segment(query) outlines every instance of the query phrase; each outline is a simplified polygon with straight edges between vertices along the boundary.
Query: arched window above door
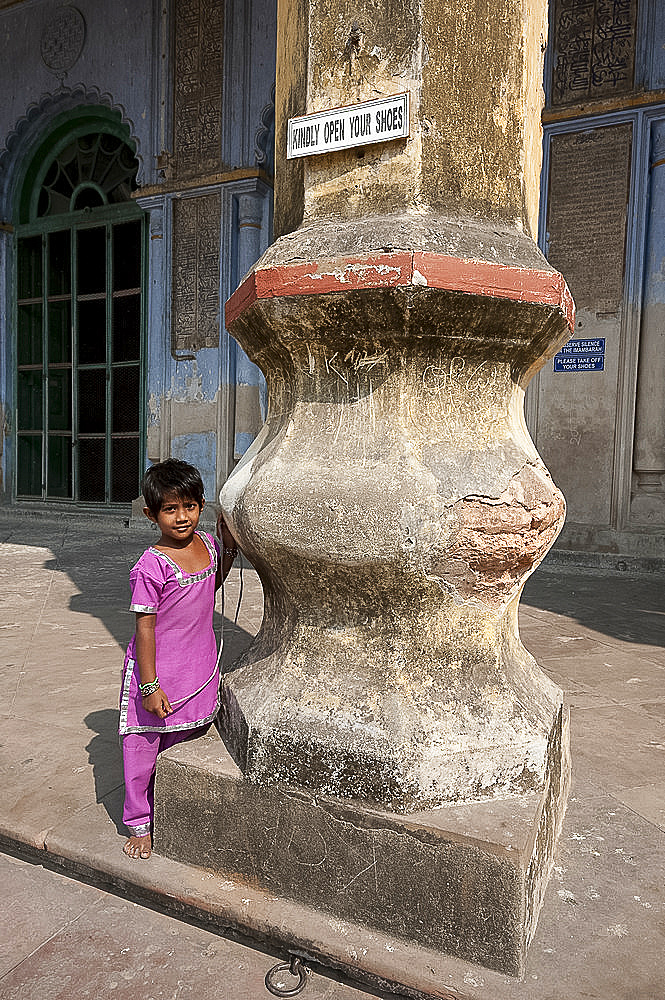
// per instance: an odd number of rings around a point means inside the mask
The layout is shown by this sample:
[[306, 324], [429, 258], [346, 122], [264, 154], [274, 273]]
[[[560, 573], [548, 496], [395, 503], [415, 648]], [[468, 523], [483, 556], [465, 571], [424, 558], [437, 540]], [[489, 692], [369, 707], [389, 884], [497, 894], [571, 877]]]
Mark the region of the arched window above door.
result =
[[118, 137], [104, 133], [88, 133], [75, 139], [57, 155], [53, 159], [47, 170], [37, 197], [36, 215], [40, 218], [57, 214], [128, 201], [136, 187], [137, 161], [129, 146]]
[[120, 125], [97, 120], [92, 132], [89, 113], [80, 121], [63, 122], [41, 145], [27, 169], [20, 199], [21, 224], [17, 227], [16, 290], [16, 497], [98, 504], [128, 503], [138, 495], [141, 462], [143, 373], [142, 368], [143, 289], [145, 284], [144, 215], [131, 198], [139, 163]]

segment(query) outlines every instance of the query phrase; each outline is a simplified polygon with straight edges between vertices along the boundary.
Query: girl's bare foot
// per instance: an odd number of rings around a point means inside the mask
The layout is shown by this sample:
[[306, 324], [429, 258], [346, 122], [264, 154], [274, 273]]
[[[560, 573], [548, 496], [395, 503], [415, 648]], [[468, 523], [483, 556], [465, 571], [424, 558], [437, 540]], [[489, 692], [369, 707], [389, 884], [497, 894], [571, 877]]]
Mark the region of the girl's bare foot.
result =
[[123, 848], [125, 854], [132, 859], [148, 859], [151, 855], [151, 836], [149, 834], [142, 836], [130, 836]]

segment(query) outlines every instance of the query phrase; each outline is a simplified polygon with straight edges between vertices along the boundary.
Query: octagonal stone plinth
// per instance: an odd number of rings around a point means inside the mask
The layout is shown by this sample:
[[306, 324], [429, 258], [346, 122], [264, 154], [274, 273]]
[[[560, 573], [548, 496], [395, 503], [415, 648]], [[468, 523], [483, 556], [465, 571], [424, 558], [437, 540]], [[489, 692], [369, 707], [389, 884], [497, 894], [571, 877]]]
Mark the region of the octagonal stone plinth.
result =
[[[422, 959], [431, 953], [446, 954], [518, 977], [523, 974], [528, 944], [534, 933], [568, 790], [567, 715], [561, 715], [543, 790], [497, 800], [451, 805], [406, 816], [334, 797], [315, 797], [283, 784], [265, 787], [247, 782], [214, 731], [206, 739], [178, 746], [159, 757], [155, 795], [155, 848], [160, 854], [198, 866], [272, 897], [279, 927], [273, 929], [248, 906], [239, 921], [250, 933], [279, 940], [280, 946], [338, 968], [382, 988], [396, 989], [400, 995], [462, 997], [470, 993], [447, 992]], [[377, 934], [392, 951], [397, 943], [405, 958], [398, 971], [393, 968], [388, 984], [378, 971], [375, 954], [368, 960], [367, 949], [376, 951]], [[303, 933], [311, 913], [321, 927], [320, 913], [329, 914], [330, 933], [311, 937]], [[297, 933], [281, 915], [293, 907], [280, 907], [280, 900], [296, 901], [302, 907]], [[478, 972], [469, 966], [467, 976], [456, 967], [460, 987]]]

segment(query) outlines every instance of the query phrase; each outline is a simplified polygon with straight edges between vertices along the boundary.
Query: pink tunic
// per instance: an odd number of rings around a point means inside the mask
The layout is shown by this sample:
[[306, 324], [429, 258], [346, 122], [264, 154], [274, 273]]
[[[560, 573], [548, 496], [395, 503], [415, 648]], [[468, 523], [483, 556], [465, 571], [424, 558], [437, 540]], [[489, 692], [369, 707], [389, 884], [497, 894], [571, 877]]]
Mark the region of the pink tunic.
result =
[[143, 708], [138, 686], [139, 672], [136, 664], [135, 635], [130, 641], [124, 662], [120, 704], [119, 734], [195, 729], [211, 721], [219, 709], [219, 674], [217, 660], [217, 646], [213, 628], [216, 571], [220, 558], [219, 546], [214, 538], [201, 530], [196, 530], [211, 555], [206, 569], [193, 574], [186, 573], [168, 556], [154, 548], [147, 549], [129, 573], [132, 594], [130, 611], [155, 614], [156, 670], [161, 685], [173, 709], [172, 714], [161, 720]]

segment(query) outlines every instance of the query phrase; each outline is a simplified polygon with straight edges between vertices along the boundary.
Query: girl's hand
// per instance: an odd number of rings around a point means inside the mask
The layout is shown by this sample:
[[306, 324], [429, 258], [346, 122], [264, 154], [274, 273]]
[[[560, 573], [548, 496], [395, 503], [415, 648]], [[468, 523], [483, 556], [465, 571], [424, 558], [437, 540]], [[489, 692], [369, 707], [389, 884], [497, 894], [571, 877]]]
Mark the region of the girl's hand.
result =
[[217, 520], [217, 527], [216, 532], [218, 537], [222, 542], [224, 548], [237, 548], [237, 544], [226, 523], [223, 513], [220, 511]]
[[223, 513], [220, 511], [217, 520], [217, 527], [216, 532], [222, 543], [222, 555], [217, 570], [215, 582], [215, 590], [219, 589], [230, 571], [238, 551], [237, 544], [225, 520]]
[[156, 691], [149, 695], [142, 698], [142, 702], [143, 708], [155, 715], [162, 720], [173, 711], [166, 695], [160, 687]]

